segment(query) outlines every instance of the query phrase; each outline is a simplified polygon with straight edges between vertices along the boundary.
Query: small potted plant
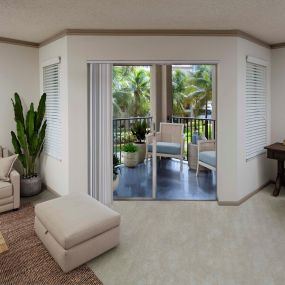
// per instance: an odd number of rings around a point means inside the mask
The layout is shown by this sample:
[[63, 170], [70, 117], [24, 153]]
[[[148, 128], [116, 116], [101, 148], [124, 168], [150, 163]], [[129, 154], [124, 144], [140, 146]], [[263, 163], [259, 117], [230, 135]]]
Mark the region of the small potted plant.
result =
[[138, 163], [138, 147], [132, 143], [126, 143], [122, 148], [123, 162], [125, 166], [130, 167], [135, 167]]
[[138, 121], [135, 123], [134, 123], [132, 128], [131, 129], [132, 133], [135, 137], [136, 139], [135, 144], [138, 148], [138, 162], [140, 163], [144, 162], [146, 150], [146, 146], [145, 142], [146, 136], [149, 132], [149, 130], [147, 130], [147, 125], [146, 120], [142, 120], [144, 121]]
[[113, 192], [115, 191], [119, 184], [119, 174], [120, 170], [119, 165], [120, 165], [120, 161], [116, 154], [113, 154]]
[[16, 92], [12, 100], [16, 125], [16, 134], [12, 130], [11, 134], [12, 138], [12, 143], [25, 172], [21, 177], [20, 188], [21, 196], [32, 196], [41, 192], [42, 182], [37, 170], [37, 161], [43, 149], [45, 134], [47, 123], [44, 119], [46, 106], [46, 94], [44, 93], [41, 97], [37, 111], [34, 110], [34, 105], [32, 102], [28, 111], [24, 117], [22, 105], [19, 95]]

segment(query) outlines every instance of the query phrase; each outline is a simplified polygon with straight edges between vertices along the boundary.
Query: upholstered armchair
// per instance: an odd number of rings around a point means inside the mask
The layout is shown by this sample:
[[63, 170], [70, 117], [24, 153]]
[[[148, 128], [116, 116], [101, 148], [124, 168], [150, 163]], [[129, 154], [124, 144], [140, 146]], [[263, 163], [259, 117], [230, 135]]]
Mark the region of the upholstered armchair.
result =
[[[17, 171], [13, 169], [10, 173], [9, 177], [11, 181], [1, 181], [0, 179], [0, 213], [3, 212], [14, 209], [18, 209], [20, 206], [20, 175]], [[0, 157], [5, 157], [9, 156], [9, 153], [7, 149], [3, 148], [0, 145]]]
[[[180, 160], [180, 172], [183, 168], [183, 163], [184, 141], [184, 124], [168, 123], [160, 123], [160, 132], [155, 133], [156, 139], [156, 156], [163, 157], [176, 158]], [[146, 162], [151, 155], [152, 157], [153, 134], [148, 134], [146, 137]]]
[[216, 141], [214, 140], [209, 140], [205, 141], [199, 140], [198, 143], [198, 150], [197, 169], [196, 176], [198, 176], [199, 172], [199, 167], [200, 165], [205, 167], [211, 170], [216, 171]]

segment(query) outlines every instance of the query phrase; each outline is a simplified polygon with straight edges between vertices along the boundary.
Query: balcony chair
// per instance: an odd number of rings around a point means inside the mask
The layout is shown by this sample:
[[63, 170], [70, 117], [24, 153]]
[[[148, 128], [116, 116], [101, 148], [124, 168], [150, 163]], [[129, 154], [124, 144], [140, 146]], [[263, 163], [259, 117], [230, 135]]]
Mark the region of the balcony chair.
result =
[[[157, 151], [156, 156], [161, 157], [176, 158], [180, 160], [180, 172], [182, 172], [183, 166], [184, 139], [184, 124], [168, 123], [160, 123], [160, 132], [156, 132]], [[146, 137], [146, 162], [151, 155], [152, 157], [152, 150], [153, 134], [148, 134]]]
[[[13, 169], [10, 173], [9, 177], [9, 181], [4, 181], [0, 180], [0, 213], [14, 209], [18, 209], [20, 206], [20, 175], [17, 171]], [[3, 148], [0, 145], [0, 158], [4, 157], [8, 157], [10, 154], [7, 149]]]
[[199, 140], [198, 143], [198, 152], [197, 165], [197, 169], [196, 176], [198, 176], [199, 172], [199, 167], [200, 165], [205, 167], [211, 170], [216, 171], [216, 141], [214, 140], [209, 140], [205, 141]]

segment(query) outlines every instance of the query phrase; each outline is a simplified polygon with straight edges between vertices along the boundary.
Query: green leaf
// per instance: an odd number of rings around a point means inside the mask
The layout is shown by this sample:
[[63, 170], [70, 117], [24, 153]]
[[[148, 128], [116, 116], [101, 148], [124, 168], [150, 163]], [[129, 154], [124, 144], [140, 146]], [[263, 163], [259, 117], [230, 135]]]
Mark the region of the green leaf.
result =
[[42, 151], [42, 150], [44, 142], [46, 129], [47, 125], [47, 121], [45, 120], [43, 124], [39, 133], [38, 141], [37, 152], [38, 156]]
[[31, 102], [30, 109], [27, 113], [26, 120], [26, 130], [28, 142], [30, 142], [33, 136], [34, 132], [34, 115], [35, 117], [34, 110], [34, 106]]
[[40, 128], [42, 124], [43, 119], [44, 119], [46, 107], [46, 93], [43, 93], [43, 95], [41, 97], [38, 108], [37, 113], [36, 120], [36, 124], [35, 128], [37, 132]]
[[19, 121], [22, 123], [24, 128], [25, 128], [25, 124], [24, 120], [23, 111], [21, 100], [18, 94], [16, 92], [14, 95], [15, 101], [12, 100], [14, 99], [11, 99], [13, 104], [14, 110], [15, 120], [16, 122]]
[[19, 154], [18, 158], [20, 161], [24, 169], [28, 168], [27, 167], [26, 160], [26, 156], [25, 158], [24, 154]]
[[20, 155], [21, 154], [22, 154], [21, 146], [20, 143], [17, 138], [15, 133], [12, 130], [11, 134], [12, 138], [12, 145], [13, 143], [15, 153]]
[[28, 149], [27, 141], [25, 132], [24, 127], [22, 123], [23, 122], [18, 121], [16, 122], [17, 126], [17, 133], [18, 139], [22, 149], [23, 149], [25, 153]]

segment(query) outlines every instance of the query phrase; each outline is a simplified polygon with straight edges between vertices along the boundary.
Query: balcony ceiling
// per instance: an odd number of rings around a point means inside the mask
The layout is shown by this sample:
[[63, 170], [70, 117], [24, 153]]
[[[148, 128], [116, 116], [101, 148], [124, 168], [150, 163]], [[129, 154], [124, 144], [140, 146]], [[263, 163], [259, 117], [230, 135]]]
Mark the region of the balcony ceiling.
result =
[[285, 19], [284, 15], [285, 5], [285, 0], [143, 0], [38, 0], [0, 0], [0, 36], [28, 41], [40, 42], [65, 29], [214, 29], [239, 29], [271, 44], [285, 41]]

